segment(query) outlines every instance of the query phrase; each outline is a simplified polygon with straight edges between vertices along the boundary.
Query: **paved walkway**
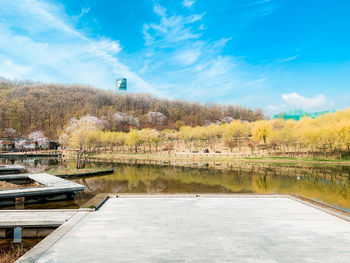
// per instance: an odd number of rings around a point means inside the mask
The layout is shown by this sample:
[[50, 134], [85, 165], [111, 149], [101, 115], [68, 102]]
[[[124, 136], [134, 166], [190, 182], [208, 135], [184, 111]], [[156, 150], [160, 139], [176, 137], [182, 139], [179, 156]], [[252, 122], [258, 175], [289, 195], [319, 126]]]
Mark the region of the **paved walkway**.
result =
[[17, 262], [209, 262], [349, 262], [350, 254], [350, 223], [344, 220], [289, 198], [248, 198], [226, 197], [199, 197], [169, 197], [111, 198], [98, 211], [70, 220], [59, 228]]

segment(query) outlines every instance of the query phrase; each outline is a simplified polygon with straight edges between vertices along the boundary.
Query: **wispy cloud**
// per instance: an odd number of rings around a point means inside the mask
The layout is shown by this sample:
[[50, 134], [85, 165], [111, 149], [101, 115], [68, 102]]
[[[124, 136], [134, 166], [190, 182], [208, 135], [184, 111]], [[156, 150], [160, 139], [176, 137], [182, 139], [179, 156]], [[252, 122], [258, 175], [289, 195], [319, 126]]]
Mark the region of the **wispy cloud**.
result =
[[204, 14], [198, 14], [187, 16], [182, 16], [178, 15], [168, 16], [166, 13], [166, 9], [158, 4], [154, 4], [154, 11], [160, 18], [160, 23], [148, 23], [143, 26], [143, 33], [146, 41], [146, 45], [158, 44], [175, 43], [186, 40], [199, 38], [202, 34], [198, 32], [194, 32], [192, 27], [194, 23], [199, 21], [203, 18]]
[[[44, 2], [40, 0], [14, 0], [0, 2], [0, 76], [11, 78], [28, 79], [50, 82], [86, 83], [105, 89], [114, 89], [115, 79], [122, 76], [128, 78], [129, 86], [136, 92], [147, 92], [171, 98], [185, 98], [191, 100], [213, 101], [229, 103], [243, 103], [254, 108], [271, 102], [265, 102], [271, 78], [259, 65], [248, 64], [243, 58], [235, 56], [232, 52], [228, 53], [224, 51], [230, 43], [235, 40], [237, 36], [221, 35], [216, 39], [207, 37], [210, 26], [208, 19], [209, 14], [197, 10], [195, 1], [185, 1], [177, 3], [187, 8], [174, 9], [170, 10], [157, 3], [152, 5], [155, 16], [150, 16], [148, 21], [141, 21], [144, 41], [144, 47], [134, 53], [128, 53], [127, 48], [122, 47], [118, 39], [90, 35], [88, 28], [81, 29], [77, 24], [82, 17], [90, 16], [94, 6], [85, 6], [76, 15], [68, 16], [65, 12], [65, 8], [56, 2]], [[256, 10], [269, 8], [270, 1], [256, 0], [248, 9], [254, 9], [253, 16], [258, 16]], [[304, 101], [292, 94], [284, 94], [285, 100], [290, 106]], [[297, 56], [284, 58], [280, 62], [293, 61]], [[236, 1], [244, 5], [246, 1]], [[316, 97], [316, 101], [322, 99]]]
[[148, 57], [147, 61], [147, 65], [143, 66], [142, 74], [148, 78], [158, 89], [163, 91], [170, 97], [184, 97], [191, 100], [195, 100], [200, 96], [204, 100], [210, 100], [221, 97], [221, 101], [228, 94], [236, 93], [239, 94], [242, 87], [248, 88], [264, 85], [265, 78], [258, 75], [254, 76], [253, 69], [243, 61], [229, 55], [222, 55], [222, 51], [231, 39], [231, 37], [225, 37], [220, 39], [208, 41], [202, 38], [203, 30], [205, 30], [205, 14], [201, 13], [199, 14], [193, 13], [189, 15], [174, 14], [168, 15], [168, 10], [158, 4], [154, 4], [154, 12], [160, 19], [158, 23], [148, 23], [143, 26], [143, 32], [146, 44], [146, 48], [143, 52], [143, 57]]
[[183, 6], [187, 8], [190, 8], [194, 5], [197, 0], [184, 0], [182, 3]]
[[[24, 1], [15, 0], [8, 2], [0, 2], [0, 54], [1, 58], [0, 67], [0, 77], [30, 79], [48, 82], [87, 83], [106, 89], [114, 89], [115, 78], [122, 76], [128, 77], [136, 91], [158, 93], [152, 86], [125, 65], [119, 61], [118, 56], [122, 49], [119, 42], [105, 37], [97, 39], [90, 38], [76, 28], [73, 22], [76, 18], [67, 16], [62, 7], [36, 0], [28, 0]], [[84, 9], [80, 15], [86, 14], [90, 9]]]
[[279, 62], [287, 62], [292, 61], [296, 59], [300, 56], [298, 53], [297, 55], [285, 58], [282, 58], [277, 61]]

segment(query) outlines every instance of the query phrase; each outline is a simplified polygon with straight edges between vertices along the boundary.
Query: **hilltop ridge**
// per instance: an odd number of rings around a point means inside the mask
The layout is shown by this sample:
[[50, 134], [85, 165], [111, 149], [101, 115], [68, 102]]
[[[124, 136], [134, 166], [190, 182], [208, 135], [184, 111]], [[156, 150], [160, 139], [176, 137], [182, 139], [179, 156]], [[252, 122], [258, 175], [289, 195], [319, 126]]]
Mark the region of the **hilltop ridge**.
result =
[[[183, 125], [189, 125], [193, 126], [224, 122], [233, 119], [248, 121], [254, 121], [265, 118], [264, 114], [261, 109], [252, 110], [238, 105], [224, 105], [207, 103], [191, 102], [183, 100], [172, 100], [160, 98], [147, 94], [128, 93], [123, 95], [83, 85], [45, 84], [28, 81], [24, 82], [12, 81], [1, 79], [0, 84], [0, 138], [6, 128], [14, 128], [20, 136], [26, 135], [33, 131], [41, 130], [50, 138], [55, 139], [72, 116], [78, 118], [85, 115], [96, 116], [110, 121], [122, 113], [130, 119], [136, 119], [140, 128], [150, 127], [160, 129], [177, 128]], [[165, 120], [161, 122], [149, 120], [158, 115]], [[127, 129], [128, 124], [120, 129]], [[152, 116], [148, 116], [150, 112], [154, 112]]]

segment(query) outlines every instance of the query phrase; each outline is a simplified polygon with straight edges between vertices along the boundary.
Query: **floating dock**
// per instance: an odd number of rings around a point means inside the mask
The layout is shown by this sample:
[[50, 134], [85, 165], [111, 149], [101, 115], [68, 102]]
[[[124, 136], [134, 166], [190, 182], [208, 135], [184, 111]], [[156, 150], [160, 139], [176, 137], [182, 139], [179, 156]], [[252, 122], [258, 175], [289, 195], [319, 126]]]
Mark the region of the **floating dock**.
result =
[[32, 152], [24, 153], [19, 152], [15, 153], [4, 153], [0, 154], [0, 158], [12, 159], [25, 158], [30, 157], [28, 158], [35, 157], [44, 157], [53, 158], [57, 158], [61, 157], [61, 154], [59, 153], [48, 153]]
[[23, 172], [27, 169], [26, 168], [22, 166], [16, 165], [0, 165], [0, 177], [1, 179], [1, 174], [10, 174], [15, 173], [15, 174]]
[[98, 211], [74, 216], [70, 219], [18, 260], [17, 262], [176, 262], [316, 262], [349, 262], [350, 254], [350, 222], [314, 206], [306, 204], [294, 198], [286, 196], [192, 195], [124, 195], [117, 198], [109, 198]]
[[40, 173], [38, 174], [31, 174], [9, 175], [4, 175], [0, 176], [0, 180], [12, 181], [21, 180], [27, 180], [36, 182], [40, 185], [36, 187], [20, 188], [4, 190], [0, 190], [0, 206], [9, 205], [15, 205], [15, 199], [20, 197], [24, 198], [24, 203], [35, 203], [39, 201], [49, 201], [64, 200], [73, 198], [75, 194], [79, 191], [83, 191], [86, 187], [77, 183], [67, 180], [45, 173]]
[[66, 222], [78, 213], [82, 213], [82, 215], [86, 215], [87, 211], [82, 210], [68, 209], [59, 209], [55, 210], [0, 210], [0, 238], [13, 238], [13, 229], [19, 226], [22, 230], [22, 236], [31, 238], [36, 237], [45, 237], [47, 236], [58, 227]]

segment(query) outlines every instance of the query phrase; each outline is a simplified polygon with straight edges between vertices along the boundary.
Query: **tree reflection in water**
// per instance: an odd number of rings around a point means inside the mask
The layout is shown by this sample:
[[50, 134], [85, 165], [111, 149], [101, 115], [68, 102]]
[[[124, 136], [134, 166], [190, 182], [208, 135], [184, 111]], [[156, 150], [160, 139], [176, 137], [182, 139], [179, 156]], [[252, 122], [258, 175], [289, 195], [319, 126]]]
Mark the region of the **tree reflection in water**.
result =
[[[266, 194], [270, 193], [283, 194], [295, 193], [303, 196], [350, 209], [350, 166], [324, 165], [279, 164], [263, 163], [252, 163], [240, 162], [222, 163], [217, 169], [209, 168], [204, 165], [200, 168], [196, 168], [152, 165], [148, 164], [137, 164], [93, 163], [89, 166], [114, 167], [114, 174], [73, 180], [88, 187], [84, 193], [79, 193], [75, 200], [75, 204], [81, 204], [94, 195], [100, 193], [251, 193]], [[42, 171], [62, 165], [59, 160], [41, 159], [37, 160], [23, 159], [0, 159], [0, 163], [12, 163], [26, 166], [32, 172]]]
[[[239, 166], [224, 170], [211, 169], [205, 168], [184, 168], [168, 166], [164, 167], [153, 165], [141, 165], [107, 164], [115, 169], [115, 173], [110, 175], [75, 180], [79, 183], [90, 186], [88, 190], [94, 194], [105, 192], [126, 193], [251, 193], [266, 194], [270, 193], [283, 194], [295, 193], [306, 197], [320, 200], [324, 202], [350, 209], [350, 186], [349, 181], [350, 167], [329, 166], [295, 165], [284, 165], [240, 164]], [[100, 166], [103, 164], [90, 164]]]

